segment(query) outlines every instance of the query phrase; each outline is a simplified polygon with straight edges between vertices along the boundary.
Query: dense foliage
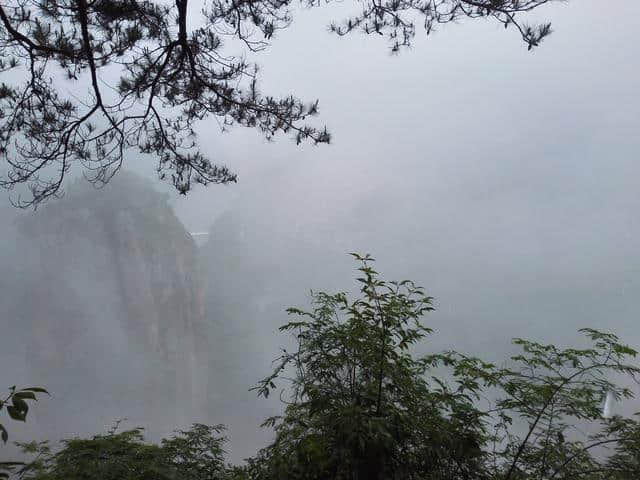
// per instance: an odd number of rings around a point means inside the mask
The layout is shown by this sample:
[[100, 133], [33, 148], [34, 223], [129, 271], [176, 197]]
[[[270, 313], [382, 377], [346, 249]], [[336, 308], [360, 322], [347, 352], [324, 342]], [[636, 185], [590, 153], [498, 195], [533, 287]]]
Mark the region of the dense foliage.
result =
[[295, 348], [283, 350], [272, 373], [255, 387], [259, 395], [268, 396], [284, 382], [280, 397], [285, 405], [282, 415], [267, 419], [264, 425], [275, 428], [275, 439], [244, 465], [235, 467], [225, 464], [221, 426], [196, 425], [156, 445], [145, 443], [139, 430], [64, 441], [63, 448], [54, 455], [46, 444], [23, 445], [26, 451], [37, 454], [36, 460], [22, 469], [18, 476], [38, 480], [67, 479], [232, 479], [275, 480], [285, 479], [346, 480], [630, 480], [640, 477], [640, 422], [634, 417], [610, 416], [602, 407], [605, 397], [632, 398], [632, 385], [640, 371], [634, 360], [638, 352], [620, 342], [615, 335], [584, 328], [585, 345], [580, 348], [564, 348], [521, 339], [513, 340], [518, 352], [500, 366], [455, 352], [416, 355], [416, 346], [433, 332], [421, 323], [422, 316], [432, 310], [432, 299], [411, 281], [389, 282], [380, 279], [369, 256], [354, 255], [359, 263], [360, 296], [352, 301], [347, 293], [313, 293], [312, 310], [288, 309], [297, 319], [280, 328], [294, 336]]
[[[280, 98], [260, 93], [257, 82], [257, 66], [248, 62], [244, 53], [262, 51], [276, 31], [290, 26], [294, 6], [292, 0], [206, 0], [199, 19], [187, 0], [164, 1], [104, 0], [14, 0], [0, 4], [0, 72], [13, 71], [18, 73], [0, 84], [0, 159], [6, 163], [0, 184], [8, 188], [27, 185], [28, 191], [13, 199], [21, 206], [34, 205], [60, 192], [64, 176], [75, 162], [81, 164], [92, 181], [106, 183], [120, 167], [129, 148], [158, 157], [160, 178], [168, 177], [179, 192], [186, 193], [193, 183], [226, 183], [236, 181], [236, 175], [225, 166], [216, 165], [197, 147], [194, 128], [198, 121], [212, 116], [223, 129], [235, 124], [255, 128], [270, 139], [279, 133], [292, 134], [297, 142], [329, 143], [331, 134], [324, 128], [307, 122], [318, 112], [318, 101], [303, 102], [292, 95]], [[550, 25], [527, 26], [520, 17], [551, 0], [363, 0], [361, 13], [331, 25], [331, 30], [341, 36], [356, 31], [386, 36], [393, 52], [410, 45], [418, 24], [423, 24], [427, 34], [437, 26], [466, 19], [490, 18], [517, 31], [530, 49], [550, 33]], [[315, 0], [302, 0], [302, 4], [312, 8], [322, 3]]]
[[210, 426], [194, 424], [190, 430], [178, 431], [170, 439], [164, 439], [160, 445], [150, 444], [144, 441], [141, 428], [120, 432], [114, 427], [108, 434], [95, 436], [90, 439], [75, 439], [65, 440], [61, 450], [53, 454], [47, 442], [23, 444], [23, 450], [36, 456], [35, 460], [23, 467], [18, 473], [19, 478], [38, 480], [79, 480], [83, 479], [144, 480], [206, 480], [224, 478], [232, 474], [233, 469], [225, 465], [223, 446], [225, 439], [221, 434], [225, 429], [221, 426]]
[[276, 442], [261, 453], [256, 463], [261, 468], [260, 478], [368, 478], [433, 478], [434, 472], [439, 472], [440, 478], [456, 478], [462, 475], [471, 475], [482, 467], [481, 447], [483, 442], [481, 417], [471, 404], [472, 390], [465, 387], [455, 391], [431, 387], [427, 374], [434, 363], [430, 358], [415, 359], [409, 349], [432, 331], [420, 324], [419, 317], [432, 309], [430, 298], [411, 282], [388, 283], [378, 279], [368, 257], [358, 257], [361, 261], [361, 298], [350, 303], [346, 294], [315, 293], [313, 312], [291, 309], [290, 313], [300, 315], [302, 319], [283, 326], [281, 330], [294, 332], [299, 346], [295, 352], [285, 351], [275, 372], [258, 385], [258, 392], [266, 396], [274, 388], [277, 377], [292, 376], [291, 398], [283, 416], [270, 419], [266, 423], [276, 427]]
[[[371, 266], [372, 258], [355, 255], [360, 264], [361, 297], [350, 302], [346, 294], [315, 293], [313, 311], [289, 310], [303, 319], [283, 325], [282, 330], [293, 332], [299, 345], [294, 352], [284, 351], [273, 374], [258, 385], [259, 394], [268, 395], [279, 378], [291, 379], [291, 395], [283, 416], [266, 421], [276, 429], [277, 439], [252, 462], [258, 478], [370, 479], [543, 479], [566, 478], [634, 478], [640, 472], [637, 451], [637, 420], [605, 417], [602, 411], [602, 399], [608, 395], [629, 398], [633, 393], [612, 383], [611, 378], [622, 375], [634, 380], [640, 369], [631, 362], [637, 352], [619, 342], [616, 336], [587, 328], [582, 331], [590, 343], [590, 347], [562, 349], [517, 338], [513, 343], [523, 351], [502, 367], [454, 352], [416, 358], [410, 349], [432, 331], [421, 324], [420, 317], [431, 309], [431, 299], [411, 282], [385, 282]], [[605, 445], [617, 449], [613, 457], [602, 452]]]

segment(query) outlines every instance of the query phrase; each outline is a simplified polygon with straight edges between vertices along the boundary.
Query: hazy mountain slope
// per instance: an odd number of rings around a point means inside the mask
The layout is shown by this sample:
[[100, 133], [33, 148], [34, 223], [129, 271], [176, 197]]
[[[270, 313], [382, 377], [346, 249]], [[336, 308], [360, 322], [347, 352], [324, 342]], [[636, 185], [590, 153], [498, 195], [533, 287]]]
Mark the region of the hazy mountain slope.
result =
[[164, 196], [154, 191], [151, 184], [130, 174], [121, 174], [99, 192], [83, 182], [73, 185], [65, 198], [51, 202], [34, 214], [21, 216], [18, 223], [17, 248], [14, 269], [22, 273], [10, 292], [3, 291], [2, 303], [11, 305], [12, 318], [8, 319], [27, 349], [22, 375], [11, 381], [45, 384], [55, 396], [38, 415], [38, 429], [47, 434], [69, 434], [85, 430], [95, 431], [121, 417], [154, 430], [170, 429], [204, 417], [206, 382], [205, 369], [208, 344], [205, 325], [204, 283], [199, 267], [198, 250], [191, 237], [169, 207]]

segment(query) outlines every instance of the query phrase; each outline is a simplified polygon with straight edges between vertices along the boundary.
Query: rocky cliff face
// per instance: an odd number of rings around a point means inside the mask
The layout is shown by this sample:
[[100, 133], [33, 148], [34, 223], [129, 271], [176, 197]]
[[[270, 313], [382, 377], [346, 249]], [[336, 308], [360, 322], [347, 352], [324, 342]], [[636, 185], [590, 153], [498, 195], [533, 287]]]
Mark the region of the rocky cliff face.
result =
[[[29, 215], [19, 222], [20, 260], [24, 272], [24, 285], [17, 289], [16, 321], [21, 323], [29, 353], [25, 361], [31, 382], [44, 385], [56, 394], [46, 410], [54, 414], [40, 419], [44, 429], [58, 434], [74, 433], [84, 427], [91, 432], [124, 416], [137, 424], [172, 428], [202, 418], [206, 402], [207, 330], [205, 325], [204, 283], [198, 258], [198, 249], [163, 197], [134, 175], [121, 174], [103, 189], [98, 191], [84, 184], [71, 189], [66, 198], [48, 204], [34, 215]], [[73, 432], [67, 432], [64, 425], [74, 425]]]

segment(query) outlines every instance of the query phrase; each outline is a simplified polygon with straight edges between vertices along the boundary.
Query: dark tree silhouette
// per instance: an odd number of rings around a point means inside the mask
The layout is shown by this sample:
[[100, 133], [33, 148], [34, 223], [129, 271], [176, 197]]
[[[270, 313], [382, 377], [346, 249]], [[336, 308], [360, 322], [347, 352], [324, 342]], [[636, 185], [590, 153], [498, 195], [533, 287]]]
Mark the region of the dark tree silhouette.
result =
[[[180, 193], [186, 193], [194, 182], [203, 184], [236, 182], [236, 175], [224, 166], [216, 165], [198, 149], [193, 128], [196, 122], [212, 115], [223, 129], [235, 124], [258, 129], [269, 139], [278, 133], [292, 134], [297, 142], [329, 143], [330, 132], [306, 122], [318, 112], [318, 102], [304, 102], [291, 95], [283, 99], [261, 94], [257, 87], [257, 66], [228, 53], [224, 41], [240, 42], [247, 51], [260, 52], [277, 30], [285, 28], [292, 22], [292, 0], [206, 0], [199, 20], [190, 26], [196, 17], [187, 0], [169, 2], [122, 0], [9, 0], [0, 4], [0, 70], [5, 78], [0, 85], [0, 155], [4, 164], [0, 185], [9, 188], [27, 186], [30, 194], [13, 198], [19, 206], [33, 206], [59, 193], [66, 173], [74, 162], [82, 164], [90, 181], [100, 184], [108, 181], [121, 166], [127, 148], [157, 156], [159, 177], [168, 177]], [[362, 13], [330, 26], [333, 32], [342, 36], [356, 30], [386, 36], [394, 53], [411, 43], [420, 22], [428, 34], [436, 26], [468, 18], [489, 18], [516, 29], [530, 49], [551, 32], [549, 23], [533, 27], [523, 24], [519, 16], [553, 0], [361, 0]], [[318, 0], [301, 0], [309, 8], [322, 3]]]

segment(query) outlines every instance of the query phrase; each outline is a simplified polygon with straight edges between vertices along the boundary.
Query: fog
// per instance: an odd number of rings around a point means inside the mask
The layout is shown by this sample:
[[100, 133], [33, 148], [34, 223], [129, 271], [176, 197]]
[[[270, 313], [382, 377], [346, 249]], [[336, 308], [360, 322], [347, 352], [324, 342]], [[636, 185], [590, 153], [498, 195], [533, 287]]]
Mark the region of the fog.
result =
[[[640, 3], [617, 0], [608, 12], [598, 0], [583, 0], [541, 8], [535, 15], [552, 20], [555, 32], [540, 47], [529, 53], [514, 34], [490, 22], [476, 21], [444, 26], [426, 39], [419, 31], [413, 48], [391, 57], [384, 40], [356, 35], [340, 39], [326, 32], [326, 24], [345, 9], [341, 5], [297, 12], [293, 26], [277, 34], [270, 48], [256, 58], [262, 64], [262, 92], [320, 100], [320, 123], [326, 123], [334, 137], [329, 146], [299, 145], [284, 136], [268, 143], [256, 132], [236, 128], [222, 134], [215, 120], [205, 120], [198, 126], [202, 150], [240, 174], [238, 185], [198, 187], [183, 198], [155, 178], [154, 159], [132, 153], [124, 171], [114, 181], [113, 189], [94, 190], [69, 176], [66, 196], [34, 211], [17, 211], [2, 197], [0, 249], [0, 386], [37, 384], [48, 388], [53, 396], [36, 404], [26, 425], [10, 428], [15, 439], [60, 437], [102, 432], [120, 417], [130, 426], [143, 426], [156, 438], [194, 421], [228, 424], [232, 459], [241, 460], [263, 446], [271, 433], [258, 427], [264, 417], [279, 410], [278, 402], [259, 399], [248, 389], [269, 372], [270, 361], [287, 341], [276, 329], [287, 320], [286, 307], [308, 305], [310, 290], [353, 291], [356, 265], [347, 252], [371, 253], [385, 279], [412, 279], [436, 299], [436, 308], [425, 320], [436, 331], [422, 347], [426, 351], [453, 349], [499, 361], [511, 351], [510, 338], [521, 337], [564, 345], [580, 343], [578, 329], [586, 326], [614, 332], [632, 346], [640, 347], [640, 253], [639, 188], [640, 70]], [[141, 211], [108, 218], [108, 211], [133, 211], [118, 192], [120, 177], [148, 179], [132, 187], [131, 202]], [[639, 401], [612, 408], [639, 410]], [[188, 232], [210, 232], [195, 242]], [[153, 196], [145, 204], [141, 191]]]

